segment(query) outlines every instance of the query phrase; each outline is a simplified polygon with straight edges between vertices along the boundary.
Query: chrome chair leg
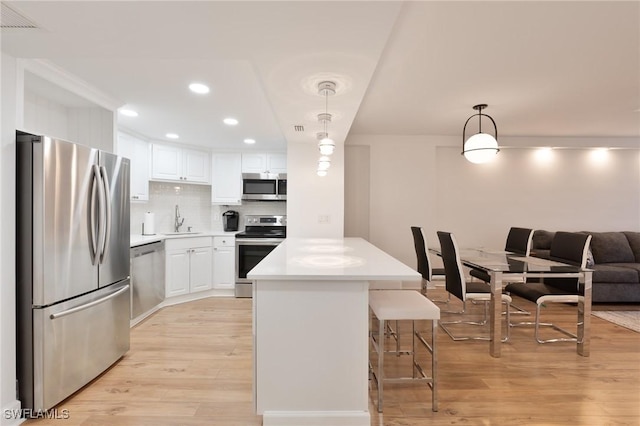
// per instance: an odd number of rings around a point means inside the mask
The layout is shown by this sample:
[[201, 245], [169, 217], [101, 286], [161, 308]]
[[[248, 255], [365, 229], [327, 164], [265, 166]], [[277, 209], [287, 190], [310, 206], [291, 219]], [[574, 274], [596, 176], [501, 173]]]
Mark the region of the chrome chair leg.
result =
[[[483, 311], [484, 313], [481, 321], [467, 321], [463, 320], [451, 321], [440, 321], [440, 326], [451, 339], [455, 341], [478, 340], [488, 341], [491, 338], [487, 336], [455, 336], [447, 326], [448, 325], [464, 324], [466, 325], [485, 326], [488, 322], [488, 301], [484, 301]], [[506, 302], [501, 302], [506, 305], [506, 329], [505, 336], [501, 338], [501, 342], [506, 342], [510, 340], [510, 319], [509, 306], [511, 305]], [[463, 313], [466, 309], [465, 302], [463, 302]], [[451, 313], [461, 313], [459, 312], [448, 312]], [[441, 312], [447, 312], [446, 310]]]

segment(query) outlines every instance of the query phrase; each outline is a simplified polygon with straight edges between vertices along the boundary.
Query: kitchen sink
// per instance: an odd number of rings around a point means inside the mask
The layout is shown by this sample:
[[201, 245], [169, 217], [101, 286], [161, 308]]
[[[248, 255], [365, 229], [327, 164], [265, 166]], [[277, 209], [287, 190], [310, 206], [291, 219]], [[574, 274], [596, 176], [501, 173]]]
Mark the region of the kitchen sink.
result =
[[164, 233], [163, 235], [169, 236], [182, 235], [191, 235], [202, 234], [202, 232], [190, 231], [185, 231], [181, 232], [174, 232]]

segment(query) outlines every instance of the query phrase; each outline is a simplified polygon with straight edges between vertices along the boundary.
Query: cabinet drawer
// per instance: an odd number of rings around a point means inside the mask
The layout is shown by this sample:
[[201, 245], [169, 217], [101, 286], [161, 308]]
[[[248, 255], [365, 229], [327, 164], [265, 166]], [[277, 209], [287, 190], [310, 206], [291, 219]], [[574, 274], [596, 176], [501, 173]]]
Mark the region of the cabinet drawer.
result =
[[167, 239], [165, 242], [165, 249], [168, 250], [183, 249], [187, 249], [201, 247], [212, 247], [212, 238], [210, 237], [200, 236], [202, 237], [171, 238]]
[[235, 237], [229, 236], [231, 237], [214, 237], [213, 240], [214, 247], [234, 247], [235, 245]]

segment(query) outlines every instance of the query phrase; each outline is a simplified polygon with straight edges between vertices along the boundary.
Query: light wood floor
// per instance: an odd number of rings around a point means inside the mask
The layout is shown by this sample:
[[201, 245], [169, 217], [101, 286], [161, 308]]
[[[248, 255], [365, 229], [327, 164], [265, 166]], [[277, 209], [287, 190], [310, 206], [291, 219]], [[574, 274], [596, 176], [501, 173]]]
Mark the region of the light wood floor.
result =
[[[502, 359], [489, 357], [487, 342], [454, 342], [439, 330], [439, 413], [431, 412], [431, 393], [424, 384], [386, 385], [384, 415], [378, 415], [374, 406], [375, 388], [370, 391], [370, 407], [373, 425], [395, 426], [460, 424], [477, 425], [640, 425], [640, 335], [592, 316], [591, 356], [587, 358], [577, 356], [574, 343], [540, 345], [533, 341], [532, 328], [513, 328], [511, 342], [503, 345]], [[163, 309], [132, 329], [130, 350], [118, 364], [56, 408], [68, 410], [70, 418], [66, 420], [33, 420], [26, 424], [69, 426], [76, 425], [193, 425], [242, 426], [261, 425], [261, 417], [252, 413], [251, 299], [210, 298]], [[546, 317], [569, 326], [575, 318], [575, 308], [568, 306], [548, 306]], [[520, 306], [531, 306], [522, 300]]]

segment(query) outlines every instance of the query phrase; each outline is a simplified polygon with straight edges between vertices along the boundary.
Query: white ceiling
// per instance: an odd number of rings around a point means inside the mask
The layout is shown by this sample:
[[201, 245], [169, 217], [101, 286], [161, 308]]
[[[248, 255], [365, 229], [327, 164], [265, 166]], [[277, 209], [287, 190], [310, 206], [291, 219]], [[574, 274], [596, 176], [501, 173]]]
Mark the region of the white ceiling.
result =
[[[119, 125], [154, 140], [164, 140], [167, 132], [179, 133], [184, 143], [227, 149], [244, 148], [243, 138], [256, 138], [255, 150], [284, 149], [288, 142], [315, 143], [317, 132], [323, 130], [315, 117], [325, 109], [325, 99], [317, 94], [317, 83], [329, 79], [338, 82], [337, 94], [329, 99], [329, 112], [335, 115], [328, 131], [336, 141], [343, 141], [348, 133], [413, 135], [420, 134], [459, 135], [475, 103], [489, 103], [487, 111], [496, 120], [500, 135], [527, 136], [639, 137], [640, 129], [640, 2], [503, 2], [291, 1], [287, 2], [149, 1], [10, 1], [5, 3], [37, 24], [40, 29], [2, 30], [2, 50], [15, 57], [45, 59], [63, 68], [140, 113], [138, 118], [119, 117]], [[194, 80], [206, 83], [212, 88], [208, 95], [198, 96], [188, 92], [187, 85]], [[221, 123], [229, 115], [241, 122], [233, 129]], [[294, 132], [294, 125], [304, 125], [305, 132]]]

